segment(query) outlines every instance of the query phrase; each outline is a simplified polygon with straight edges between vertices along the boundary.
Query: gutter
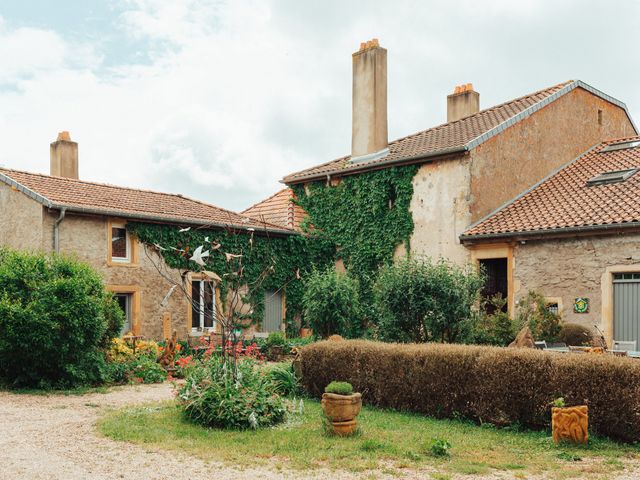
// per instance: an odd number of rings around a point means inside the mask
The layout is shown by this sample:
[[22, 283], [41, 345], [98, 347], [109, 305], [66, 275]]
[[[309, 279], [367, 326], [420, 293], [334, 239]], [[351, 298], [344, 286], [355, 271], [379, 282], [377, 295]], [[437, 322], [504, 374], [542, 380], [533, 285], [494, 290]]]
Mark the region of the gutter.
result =
[[166, 223], [182, 225], [190, 225], [205, 226], [223, 228], [232, 228], [249, 232], [254, 232], [258, 233], [262, 232], [289, 235], [297, 235], [299, 232], [284, 229], [270, 228], [262, 228], [255, 226], [242, 224], [226, 223], [226, 224], [194, 219], [167, 217], [154, 215], [136, 214], [114, 210], [97, 209], [64, 205], [52, 204], [52, 208], [59, 208], [71, 212], [90, 215], [99, 215], [162, 223]]
[[59, 217], [55, 220], [53, 230], [53, 236], [54, 252], [59, 255], [59, 226], [64, 219], [66, 215], [66, 207], [61, 207]]
[[640, 221], [612, 224], [554, 228], [552, 229], [522, 231], [498, 233], [469, 235], [461, 235], [459, 240], [463, 243], [476, 240], [483, 240], [502, 239], [522, 237], [526, 238], [538, 236], [557, 235], [579, 233], [600, 232], [605, 233], [611, 230], [640, 228]]

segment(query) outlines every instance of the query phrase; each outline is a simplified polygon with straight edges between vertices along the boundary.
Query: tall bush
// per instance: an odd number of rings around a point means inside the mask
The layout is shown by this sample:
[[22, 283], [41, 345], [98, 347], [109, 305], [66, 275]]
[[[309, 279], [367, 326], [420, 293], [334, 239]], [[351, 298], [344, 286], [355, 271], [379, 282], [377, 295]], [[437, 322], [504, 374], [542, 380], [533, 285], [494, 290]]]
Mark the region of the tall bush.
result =
[[26, 387], [70, 387], [100, 383], [105, 379], [105, 357], [102, 349], [122, 327], [123, 315], [109, 293], [105, 291], [100, 276], [93, 269], [77, 260], [60, 256], [18, 252], [2, 249], [0, 253], [0, 381], [11, 386]]
[[361, 315], [358, 297], [358, 282], [346, 274], [337, 272], [333, 267], [323, 271], [317, 271], [313, 272], [307, 282], [303, 300], [305, 318], [316, 335], [326, 338], [333, 334], [337, 334], [348, 337], [358, 336], [361, 330]]
[[472, 309], [474, 303], [478, 300], [483, 281], [481, 276], [471, 265], [459, 266], [442, 259], [436, 262], [428, 258], [407, 258], [382, 268], [375, 285], [374, 292], [375, 303], [380, 315], [380, 335], [384, 340], [403, 342], [423, 342], [433, 340], [437, 341], [456, 342], [468, 333], [473, 316]]

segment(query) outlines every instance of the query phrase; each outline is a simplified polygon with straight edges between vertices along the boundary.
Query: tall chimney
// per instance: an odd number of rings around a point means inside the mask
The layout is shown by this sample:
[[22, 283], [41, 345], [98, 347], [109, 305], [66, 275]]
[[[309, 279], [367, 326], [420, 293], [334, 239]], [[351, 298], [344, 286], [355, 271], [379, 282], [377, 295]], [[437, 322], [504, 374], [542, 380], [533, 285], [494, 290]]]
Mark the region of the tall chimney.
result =
[[78, 143], [71, 141], [70, 136], [68, 131], [64, 131], [59, 133], [56, 141], [50, 144], [50, 174], [53, 176], [60, 176], [75, 179], [79, 179], [78, 166]]
[[387, 118], [387, 50], [381, 47], [377, 38], [367, 42], [361, 43], [359, 51], [352, 55], [353, 73], [352, 112], [352, 161], [364, 161], [363, 156], [374, 158], [386, 154], [388, 145]]
[[473, 90], [473, 87], [471, 83], [467, 83], [467, 84], [456, 86], [453, 94], [447, 96], [447, 122], [452, 122], [479, 112], [479, 93]]

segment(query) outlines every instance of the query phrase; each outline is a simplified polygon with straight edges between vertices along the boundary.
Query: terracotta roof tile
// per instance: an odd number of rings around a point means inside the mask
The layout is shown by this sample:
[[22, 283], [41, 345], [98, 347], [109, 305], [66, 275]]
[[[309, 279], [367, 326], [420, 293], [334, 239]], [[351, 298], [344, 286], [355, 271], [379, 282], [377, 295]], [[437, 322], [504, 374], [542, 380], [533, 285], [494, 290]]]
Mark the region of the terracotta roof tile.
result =
[[65, 207], [72, 210], [132, 218], [148, 219], [183, 224], [192, 224], [222, 226], [232, 226], [290, 233], [293, 231], [278, 225], [255, 220], [249, 217], [180, 195], [128, 188], [79, 180], [0, 168], [0, 179], [6, 183], [14, 182], [39, 196], [45, 205], [56, 208]]
[[371, 161], [359, 163], [350, 163], [350, 155], [320, 165], [288, 175], [282, 181], [288, 184], [292, 184], [306, 179], [324, 176], [328, 174], [338, 174], [346, 168], [375, 167], [377, 164], [403, 160], [412, 157], [442, 153], [453, 149], [465, 147], [472, 141], [483, 135], [531, 107], [539, 103], [568, 86], [582, 86], [580, 81], [567, 81], [484, 110], [459, 120], [443, 124], [415, 134], [392, 141], [389, 145], [389, 153], [384, 157]]
[[602, 152], [604, 148], [612, 144], [629, 141], [640, 141], [640, 136], [606, 141], [585, 153], [565, 167], [464, 232], [461, 238], [488, 236], [491, 238], [499, 236], [507, 237], [529, 232], [548, 233], [557, 229], [576, 228], [590, 229], [605, 226], [623, 226], [631, 222], [640, 222], [640, 171], [622, 182], [599, 185], [588, 185], [587, 181], [595, 176], [608, 172], [640, 168], [640, 146], [621, 150]]
[[306, 213], [300, 206], [295, 203], [293, 190], [286, 188], [277, 192], [263, 201], [259, 202], [243, 211], [241, 213], [256, 219], [300, 231], [300, 225]]

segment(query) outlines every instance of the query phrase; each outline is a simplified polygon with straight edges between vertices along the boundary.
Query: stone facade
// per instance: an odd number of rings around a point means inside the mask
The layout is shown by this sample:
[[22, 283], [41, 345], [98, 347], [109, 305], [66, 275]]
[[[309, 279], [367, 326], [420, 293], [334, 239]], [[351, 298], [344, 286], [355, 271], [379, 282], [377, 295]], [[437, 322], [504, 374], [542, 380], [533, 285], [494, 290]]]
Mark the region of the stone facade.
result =
[[[526, 295], [528, 291], [537, 291], [553, 302], [557, 302], [564, 322], [578, 323], [591, 328], [596, 325], [604, 331], [609, 341], [613, 336], [612, 286], [614, 273], [634, 271], [640, 272], [640, 233], [623, 235], [596, 236], [538, 241], [528, 241], [514, 246], [514, 261], [513, 274], [516, 303]], [[574, 300], [579, 297], [587, 297], [590, 301], [589, 313], [574, 313], [573, 308]]]
[[533, 114], [510, 127], [464, 155], [426, 163], [421, 166], [413, 181], [414, 193], [410, 206], [415, 226], [411, 241], [411, 252], [436, 258], [441, 256], [460, 263], [470, 260], [470, 251], [459, 242], [459, 235], [471, 225], [604, 139], [621, 137], [636, 134], [625, 110], [580, 88], [576, 88]]
[[53, 230], [43, 230], [43, 210], [42, 206], [19, 191], [3, 183], [0, 186], [0, 246], [35, 251], [51, 249], [53, 244]]

